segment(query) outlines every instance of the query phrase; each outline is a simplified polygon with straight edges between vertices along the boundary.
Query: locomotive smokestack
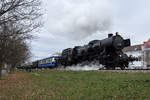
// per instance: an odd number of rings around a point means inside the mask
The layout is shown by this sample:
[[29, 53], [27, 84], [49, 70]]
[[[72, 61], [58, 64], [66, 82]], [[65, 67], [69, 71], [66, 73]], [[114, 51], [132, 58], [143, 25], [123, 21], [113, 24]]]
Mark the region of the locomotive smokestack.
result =
[[120, 35], [119, 32], [116, 32], [116, 36]]
[[113, 35], [114, 34], [110, 33], [108, 34], [108, 38], [112, 37]]

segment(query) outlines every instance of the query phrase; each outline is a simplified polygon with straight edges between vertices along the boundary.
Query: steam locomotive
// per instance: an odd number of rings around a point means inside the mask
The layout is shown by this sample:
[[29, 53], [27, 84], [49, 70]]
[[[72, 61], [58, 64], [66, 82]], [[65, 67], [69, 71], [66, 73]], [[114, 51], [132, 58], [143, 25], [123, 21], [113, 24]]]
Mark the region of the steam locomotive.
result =
[[[114, 68], [119, 67], [122, 69], [128, 68], [129, 62], [132, 62], [139, 59], [136, 58], [131, 56], [127, 56], [127, 54], [123, 53], [122, 49], [126, 47], [131, 45], [130, 40], [131, 39], [122, 39], [124, 38], [120, 36], [118, 32], [116, 32], [116, 35], [110, 34], [108, 34], [108, 38], [101, 40], [96, 40], [90, 41], [87, 45], [81, 46], [76, 46], [73, 48], [68, 48], [63, 50], [61, 54], [61, 56], [53, 56], [30, 63], [23, 66], [18, 67], [18, 69], [32, 69], [39, 68], [37, 69], [46, 68], [55, 68], [61, 66], [68, 66], [80, 64], [88, 64], [93, 62], [93, 61], [97, 62], [102, 65], [107, 69], [116, 69]], [[89, 63], [84, 63], [87, 62]]]
[[131, 39], [122, 39], [124, 38], [120, 36], [118, 32], [115, 33], [117, 34], [113, 36], [113, 34], [108, 34], [108, 38], [101, 40], [96, 40], [90, 41], [87, 45], [81, 46], [76, 46], [73, 48], [68, 48], [62, 51], [61, 57], [61, 61], [60, 61], [63, 66], [67, 66], [76, 65], [84, 62], [88, 62], [91, 63], [93, 61], [98, 61], [98, 63], [102, 65], [107, 69], [115, 69], [116, 67], [120, 67], [122, 69], [128, 68], [129, 62], [132, 61], [136, 60], [137, 59], [130, 56], [128, 58], [127, 54], [123, 53], [122, 49], [126, 47], [131, 45], [130, 40]]

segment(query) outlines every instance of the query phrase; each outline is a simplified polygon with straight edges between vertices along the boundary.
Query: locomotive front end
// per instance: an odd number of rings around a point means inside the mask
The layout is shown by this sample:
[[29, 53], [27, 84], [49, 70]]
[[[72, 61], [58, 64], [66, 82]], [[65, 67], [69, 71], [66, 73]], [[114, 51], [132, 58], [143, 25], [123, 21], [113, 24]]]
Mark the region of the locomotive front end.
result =
[[126, 47], [131, 45], [130, 40], [131, 39], [123, 39], [120, 35], [116, 33], [116, 36], [113, 37], [113, 47], [117, 50], [121, 50]]
[[118, 32], [117, 31], [116, 35], [113, 36], [113, 34], [108, 34], [108, 38], [107, 38], [103, 40], [101, 40], [101, 46], [105, 48], [111, 48], [112, 50], [112, 48], [118, 51], [123, 49], [125, 47], [130, 46], [130, 39], [124, 39], [120, 36]]

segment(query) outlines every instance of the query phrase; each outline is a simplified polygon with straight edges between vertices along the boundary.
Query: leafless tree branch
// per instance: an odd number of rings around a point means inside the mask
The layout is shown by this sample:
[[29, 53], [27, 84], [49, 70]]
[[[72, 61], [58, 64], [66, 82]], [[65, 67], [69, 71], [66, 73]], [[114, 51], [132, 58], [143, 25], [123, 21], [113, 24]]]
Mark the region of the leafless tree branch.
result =
[[32, 32], [39, 28], [42, 24], [40, 19], [42, 15], [40, 4], [41, 6], [41, 1], [39, 0], [0, 0], [0, 70], [4, 63], [6, 63], [15, 66], [20, 63], [26, 60], [30, 57], [30, 50], [29, 46], [26, 41], [29, 40], [33, 39], [33, 35], [30, 33]]

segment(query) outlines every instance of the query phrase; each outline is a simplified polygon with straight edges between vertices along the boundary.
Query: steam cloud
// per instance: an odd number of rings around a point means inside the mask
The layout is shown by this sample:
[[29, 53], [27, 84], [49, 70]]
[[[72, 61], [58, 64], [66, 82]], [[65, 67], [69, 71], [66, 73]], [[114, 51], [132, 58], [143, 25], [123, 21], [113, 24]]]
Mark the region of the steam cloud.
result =
[[52, 4], [50, 4], [50, 10], [48, 18], [50, 20], [46, 23], [50, 24], [49, 28], [49, 32], [54, 35], [67, 37], [68, 38], [76, 40], [79, 39], [85, 38], [93, 34], [110, 30], [112, 25], [112, 11], [108, 8], [110, 8], [109, 2], [108, 4], [107, 0], [82, 0], [84, 1], [78, 0], [57, 0], [55, 1], [53, 0]]

